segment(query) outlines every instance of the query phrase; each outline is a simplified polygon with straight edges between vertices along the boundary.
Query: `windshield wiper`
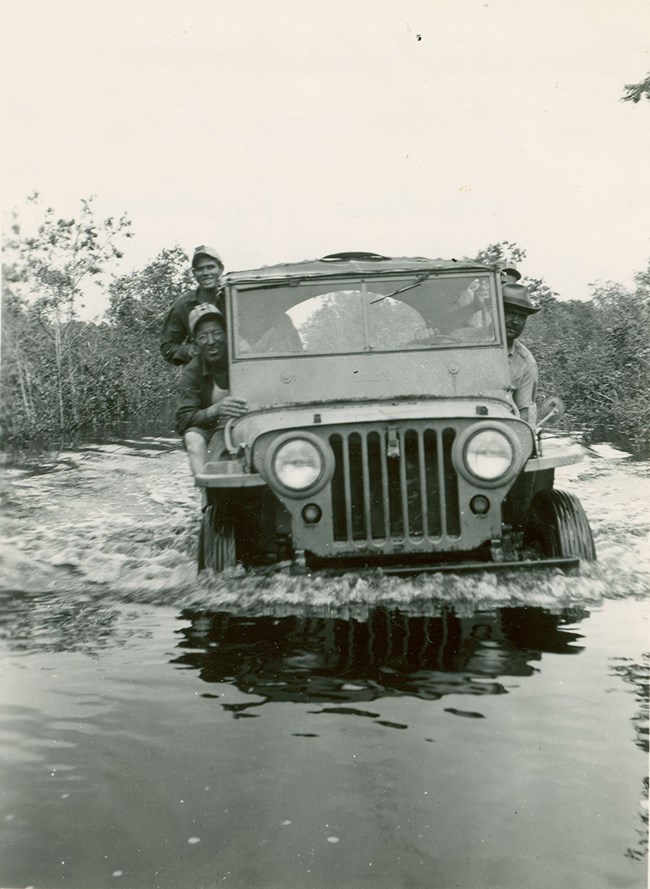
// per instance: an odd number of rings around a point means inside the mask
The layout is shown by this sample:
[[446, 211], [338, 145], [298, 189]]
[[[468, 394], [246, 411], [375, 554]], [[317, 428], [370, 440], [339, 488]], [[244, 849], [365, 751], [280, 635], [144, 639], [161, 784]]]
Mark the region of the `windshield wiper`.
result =
[[369, 304], [373, 304], [388, 298], [390, 298], [414, 288], [418, 286], [433, 275], [433, 271], [419, 277], [411, 283], [395, 290], [387, 295], [380, 296], [370, 301]]

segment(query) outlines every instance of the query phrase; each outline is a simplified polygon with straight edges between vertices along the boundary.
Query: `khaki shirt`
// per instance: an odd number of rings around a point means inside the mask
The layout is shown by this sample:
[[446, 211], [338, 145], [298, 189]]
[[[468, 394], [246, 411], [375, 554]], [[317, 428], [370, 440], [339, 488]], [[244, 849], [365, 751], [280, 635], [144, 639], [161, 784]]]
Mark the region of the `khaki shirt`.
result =
[[533, 427], [536, 423], [536, 401], [538, 378], [538, 369], [536, 361], [530, 351], [519, 340], [515, 340], [508, 351], [512, 399], [519, 410], [528, 408], [528, 421]]

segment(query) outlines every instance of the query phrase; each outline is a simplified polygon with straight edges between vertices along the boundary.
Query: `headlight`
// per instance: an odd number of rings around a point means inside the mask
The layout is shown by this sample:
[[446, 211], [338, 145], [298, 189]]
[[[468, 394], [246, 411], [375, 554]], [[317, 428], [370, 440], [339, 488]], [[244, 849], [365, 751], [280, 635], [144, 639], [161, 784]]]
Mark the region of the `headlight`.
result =
[[317, 482], [324, 470], [324, 461], [320, 451], [315, 445], [306, 439], [297, 438], [288, 441], [279, 447], [273, 458], [273, 471], [280, 482], [289, 489], [302, 491], [309, 488]]
[[470, 438], [465, 447], [464, 459], [468, 469], [475, 477], [488, 481], [493, 481], [505, 475], [513, 465], [515, 457], [513, 446], [510, 440], [501, 431], [491, 429], [478, 432]]

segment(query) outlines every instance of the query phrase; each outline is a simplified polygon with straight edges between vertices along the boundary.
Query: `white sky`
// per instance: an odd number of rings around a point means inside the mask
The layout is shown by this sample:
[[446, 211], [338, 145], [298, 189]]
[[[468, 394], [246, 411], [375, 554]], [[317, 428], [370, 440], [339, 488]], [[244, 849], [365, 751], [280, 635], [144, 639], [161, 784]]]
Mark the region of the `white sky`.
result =
[[609, 278], [627, 284], [650, 259], [650, 102], [621, 103], [624, 83], [640, 81], [650, 69], [650, 3], [645, 0], [182, 0], [2, 0], [4, 205], [21, 207], [35, 188], [61, 215], [76, 211], [80, 197], [97, 194], [97, 207], [105, 216], [128, 212], [135, 230], [121, 270], [140, 267], [163, 248], [178, 243], [189, 252], [200, 242], [218, 247], [229, 269], [310, 258], [334, 251], [360, 249], [395, 255], [467, 256], [491, 242], [511, 239], [528, 251], [523, 273], [543, 277], [566, 298], [587, 298], [590, 281]]

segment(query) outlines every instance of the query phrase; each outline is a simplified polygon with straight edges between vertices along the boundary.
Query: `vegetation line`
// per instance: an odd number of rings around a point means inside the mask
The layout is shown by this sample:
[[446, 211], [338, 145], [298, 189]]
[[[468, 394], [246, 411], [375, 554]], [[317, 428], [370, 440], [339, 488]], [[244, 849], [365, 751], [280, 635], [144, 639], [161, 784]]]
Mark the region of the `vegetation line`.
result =
[[[20, 451], [35, 441], [54, 444], [75, 430], [105, 428], [129, 422], [135, 429], [172, 416], [178, 372], [161, 358], [158, 339], [162, 321], [173, 300], [193, 287], [187, 254], [177, 246], [163, 250], [141, 270], [116, 276], [111, 270], [122, 256], [123, 242], [133, 236], [127, 215], [98, 219], [91, 199], [82, 200], [76, 218], [60, 218], [35, 195], [30, 198], [28, 209], [38, 217], [35, 233], [25, 234], [16, 214], [4, 247], [2, 307], [2, 386], [0, 443], [5, 450]], [[539, 398], [560, 394], [567, 405], [566, 425], [590, 428], [597, 435], [615, 436], [639, 453], [650, 448], [650, 264], [636, 275], [632, 291], [615, 282], [595, 283], [589, 301], [560, 299], [543, 278], [523, 278], [534, 301], [544, 309], [529, 320], [524, 340], [537, 359], [540, 370]], [[108, 294], [108, 310], [99, 322], [81, 322], [78, 314], [89, 288], [98, 286]], [[522, 262], [526, 252], [512, 242], [486, 246], [475, 258], [486, 263]]]

